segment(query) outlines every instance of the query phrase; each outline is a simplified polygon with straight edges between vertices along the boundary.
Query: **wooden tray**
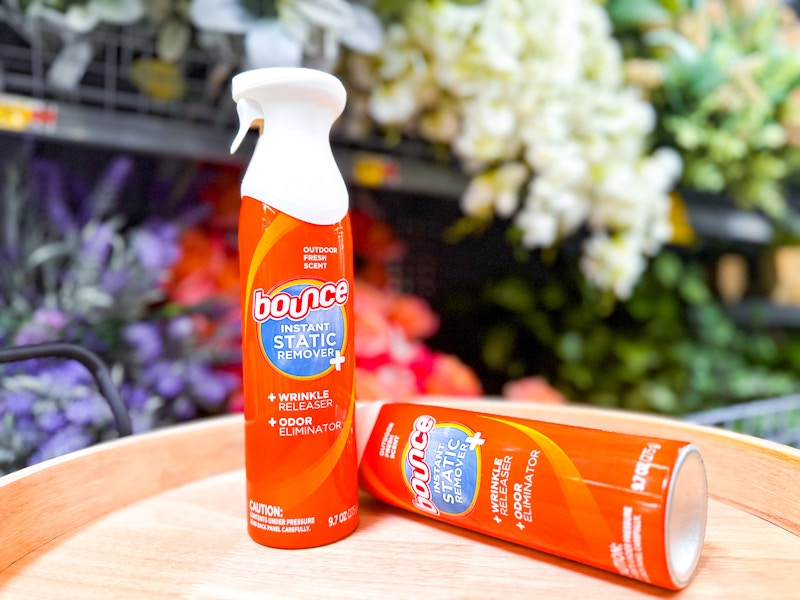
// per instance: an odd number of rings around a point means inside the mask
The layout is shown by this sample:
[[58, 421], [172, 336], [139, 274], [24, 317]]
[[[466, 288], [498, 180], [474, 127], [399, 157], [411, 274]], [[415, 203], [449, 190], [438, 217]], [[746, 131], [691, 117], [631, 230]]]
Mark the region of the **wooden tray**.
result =
[[438, 398], [420, 401], [571, 424], [691, 441], [699, 445], [707, 466], [711, 497], [706, 538], [696, 578], [685, 590], [675, 593], [390, 508], [362, 493], [361, 522], [356, 532], [336, 544], [308, 550], [274, 550], [251, 542], [245, 530], [242, 416], [234, 414], [106, 443], [0, 478], [0, 598], [136, 598], [248, 599], [253, 598], [531, 598], [543, 593], [552, 598], [631, 598], [677, 596], [684, 598], [797, 598], [800, 564], [800, 451], [744, 436], [661, 418], [580, 407], [557, 407], [487, 400], [471, 401]]

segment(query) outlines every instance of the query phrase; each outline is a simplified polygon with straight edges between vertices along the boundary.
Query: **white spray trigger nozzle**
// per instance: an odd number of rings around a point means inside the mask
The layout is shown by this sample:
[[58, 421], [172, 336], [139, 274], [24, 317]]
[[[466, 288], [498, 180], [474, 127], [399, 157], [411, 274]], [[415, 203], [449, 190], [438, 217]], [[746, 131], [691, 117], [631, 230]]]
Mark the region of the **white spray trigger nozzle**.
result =
[[237, 103], [237, 111], [240, 123], [238, 132], [232, 143], [230, 151], [231, 154], [235, 153], [249, 130], [253, 125], [255, 121], [263, 121], [262, 107], [258, 102], [246, 97], [241, 97]]

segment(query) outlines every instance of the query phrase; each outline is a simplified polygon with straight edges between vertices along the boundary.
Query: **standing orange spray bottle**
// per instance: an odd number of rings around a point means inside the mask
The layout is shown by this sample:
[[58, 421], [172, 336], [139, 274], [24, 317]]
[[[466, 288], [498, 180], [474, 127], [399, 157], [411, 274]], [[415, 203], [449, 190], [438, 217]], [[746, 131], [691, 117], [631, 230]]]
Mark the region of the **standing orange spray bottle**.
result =
[[248, 533], [256, 542], [273, 547], [298, 548], [318, 546], [338, 540], [354, 530], [358, 520], [357, 463], [354, 430], [353, 265], [347, 189], [331, 152], [329, 130], [344, 108], [346, 96], [343, 85], [332, 75], [311, 69], [275, 68], [243, 72], [233, 78], [232, 91], [241, 125], [230, 151], [235, 152], [251, 125], [260, 126], [261, 134], [241, 186], [242, 202], [239, 227], [244, 383], [245, 455], [247, 485]]

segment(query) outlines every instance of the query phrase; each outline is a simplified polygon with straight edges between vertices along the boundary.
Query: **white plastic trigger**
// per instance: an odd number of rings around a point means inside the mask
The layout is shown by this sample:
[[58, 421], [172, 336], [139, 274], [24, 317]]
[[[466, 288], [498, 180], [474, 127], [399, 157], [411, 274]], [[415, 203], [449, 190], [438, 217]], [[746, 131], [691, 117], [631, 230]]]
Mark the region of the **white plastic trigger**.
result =
[[257, 102], [247, 97], [242, 97], [237, 103], [237, 110], [240, 126], [237, 134], [232, 143], [230, 151], [231, 155], [236, 152], [247, 133], [256, 121], [263, 122], [262, 106]]

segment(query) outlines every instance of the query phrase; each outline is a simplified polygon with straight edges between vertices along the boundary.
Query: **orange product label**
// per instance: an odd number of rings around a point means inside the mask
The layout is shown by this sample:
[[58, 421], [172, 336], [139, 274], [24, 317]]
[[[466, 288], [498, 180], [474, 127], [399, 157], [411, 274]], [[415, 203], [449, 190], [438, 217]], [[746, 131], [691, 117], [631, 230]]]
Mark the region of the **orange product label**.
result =
[[358, 518], [357, 464], [354, 433], [353, 274], [349, 216], [331, 227], [309, 224], [279, 212], [248, 196], [242, 203], [239, 231], [243, 343], [245, 441], [248, 509], [248, 531], [253, 539], [268, 546], [299, 548], [325, 544], [344, 537], [356, 527]]
[[385, 502], [481, 533], [672, 589], [665, 548], [665, 513], [672, 470], [684, 443], [438, 407], [406, 404], [383, 405], [359, 466], [362, 487]]

